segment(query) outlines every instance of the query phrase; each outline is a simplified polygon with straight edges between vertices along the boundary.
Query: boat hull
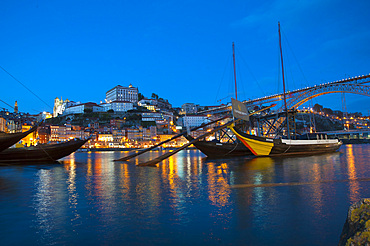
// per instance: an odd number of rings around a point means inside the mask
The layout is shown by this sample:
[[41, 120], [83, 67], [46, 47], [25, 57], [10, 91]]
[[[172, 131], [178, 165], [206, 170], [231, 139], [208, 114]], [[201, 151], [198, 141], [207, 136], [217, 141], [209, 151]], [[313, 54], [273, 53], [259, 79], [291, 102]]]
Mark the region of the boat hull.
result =
[[341, 140], [335, 139], [325, 139], [303, 140], [294, 140], [272, 139], [250, 135], [242, 132], [238, 130], [231, 126], [230, 128], [238, 138], [254, 155], [259, 156], [273, 156], [296, 155], [308, 155], [326, 153], [330, 152], [334, 152], [338, 150], [342, 144]]
[[38, 125], [36, 125], [32, 127], [32, 128], [25, 132], [19, 133], [0, 133], [0, 151], [2, 151], [10, 147], [15, 144], [23, 138], [27, 136], [29, 134], [37, 130]]
[[70, 140], [70, 141], [58, 144], [50, 144], [19, 148], [10, 148], [0, 152], [0, 163], [25, 163], [34, 162], [36, 163], [54, 162], [74, 152], [78, 149], [89, 140], [82, 140], [76, 139], [78, 140]]
[[[241, 143], [223, 143], [208, 141], [202, 140], [204, 141], [200, 141], [193, 143], [194, 146], [204, 154], [211, 158], [217, 158], [245, 156], [252, 155], [252, 152]], [[193, 137], [187, 136], [186, 137], [188, 141], [192, 141]]]
[[[337, 143], [324, 143], [324, 142], [316, 144], [310, 143], [312, 144], [293, 144], [281, 143], [274, 146], [271, 151], [270, 156], [279, 155], [298, 155], [317, 154], [330, 152], [334, 152], [338, 150], [342, 144], [339, 140]], [[312, 140], [310, 141], [314, 141], [318, 142], [316, 140]]]

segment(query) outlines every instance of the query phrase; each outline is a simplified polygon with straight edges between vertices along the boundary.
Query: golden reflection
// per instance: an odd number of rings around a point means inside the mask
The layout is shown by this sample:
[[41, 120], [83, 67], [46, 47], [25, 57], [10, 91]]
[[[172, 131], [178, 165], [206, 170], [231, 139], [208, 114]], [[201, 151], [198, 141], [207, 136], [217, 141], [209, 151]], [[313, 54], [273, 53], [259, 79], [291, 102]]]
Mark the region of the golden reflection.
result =
[[194, 157], [193, 161], [190, 161], [190, 166], [191, 170], [189, 170], [189, 176], [192, 175], [199, 176], [200, 173], [201, 175], [201, 167], [202, 163], [201, 159], [198, 158], [198, 161], [196, 157]]
[[92, 190], [93, 189], [92, 182], [94, 173], [93, 172], [93, 167], [92, 163], [91, 152], [88, 152], [87, 165], [87, 169], [86, 184], [86, 188], [89, 193], [89, 196], [91, 196]]
[[120, 185], [122, 189], [120, 190], [123, 192], [121, 192], [124, 197], [128, 196], [130, 189], [130, 176], [128, 164], [127, 165], [126, 163], [121, 165], [120, 176], [120, 181], [121, 185]]
[[[192, 163], [196, 163], [197, 162], [192, 162], [189, 155], [187, 157], [187, 163], [186, 161], [187, 165], [186, 164], [187, 172], [187, 177], [189, 178], [191, 176], [192, 172]], [[195, 175], [197, 174], [195, 173], [194, 173]]]
[[229, 200], [231, 191], [226, 178], [224, 177], [228, 174], [228, 170], [229, 168], [227, 164], [228, 163], [223, 163], [219, 166], [215, 167], [216, 166], [212, 163], [207, 164], [208, 170], [208, 176], [209, 200], [212, 201], [212, 204], [221, 207], [228, 205], [230, 202]]
[[347, 145], [346, 152], [348, 167], [348, 175], [350, 180], [349, 182], [349, 186], [350, 198], [351, 202], [355, 202], [360, 198], [359, 195], [359, 186], [358, 181], [355, 181], [356, 178], [357, 180], [357, 176], [355, 164], [355, 157], [353, 151], [353, 145]]
[[[319, 184], [310, 186], [313, 190], [312, 194], [312, 198], [315, 209], [315, 211], [317, 214], [321, 214], [322, 213], [323, 201], [323, 188], [322, 184]], [[322, 179], [321, 170], [321, 166], [319, 163], [315, 162], [312, 166], [312, 169], [310, 173], [309, 171], [310, 179], [311, 180], [312, 180], [315, 182], [320, 182]]]
[[176, 187], [177, 167], [174, 160], [175, 160], [173, 156], [172, 156], [166, 161], [169, 161], [165, 164], [162, 164], [162, 175], [163, 181], [165, 181], [169, 184], [170, 192], [172, 197], [176, 197]]
[[99, 197], [103, 195], [102, 186], [103, 181], [102, 180], [102, 174], [103, 176], [102, 169], [102, 162], [101, 158], [99, 158], [95, 157], [94, 168], [94, 176], [95, 178], [93, 182], [93, 187], [92, 187], [94, 192], [96, 192]]
[[91, 158], [88, 158], [87, 161], [87, 177], [91, 177], [93, 175], [92, 170], [92, 162]]
[[[255, 185], [263, 184], [265, 183], [274, 182], [275, 172], [275, 160], [270, 157], [261, 157], [259, 158], [255, 158], [248, 160], [245, 166], [248, 170], [247, 169], [248, 173], [252, 174], [251, 179], [246, 182], [251, 182]], [[277, 199], [276, 193], [272, 192], [268, 192], [263, 188], [258, 187], [252, 190], [244, 192], [244, 198], [248, 204], [255, 203], [258, 213], [263, 213], [264, 208], [265, 204], [264, 203], [265, 199], [268, 199], [272, 201]]]
[[257, 158], [254, 158], [248, 161], [248, 163], [247, 168], [250, 170], [265, 170], [270, 169], [274, 167], [274, 161], [272, 158], [268, 157], [261, 157]]
[[[199, 175], [201, 167], [201, 162], [199, 162], [197, 157], [195, 156], [191, 158], [188, 157], [187, 160], [186, 167], [187, 169], [186, 186], [192, 190], [197, 190], [199, 185], [200, 176]], [[190, 192], [190, 191], [191, 190], [187, 191]]]

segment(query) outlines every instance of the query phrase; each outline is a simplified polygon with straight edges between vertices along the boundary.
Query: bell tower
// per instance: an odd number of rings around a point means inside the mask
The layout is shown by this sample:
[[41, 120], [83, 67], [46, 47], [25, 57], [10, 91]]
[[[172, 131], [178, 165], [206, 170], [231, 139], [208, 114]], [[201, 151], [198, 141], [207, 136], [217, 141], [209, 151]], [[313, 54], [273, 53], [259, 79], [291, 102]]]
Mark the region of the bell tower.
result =
[[16, 100], [15, 102], [14, 109], [14, 113], [18, 113], [18, 105]]

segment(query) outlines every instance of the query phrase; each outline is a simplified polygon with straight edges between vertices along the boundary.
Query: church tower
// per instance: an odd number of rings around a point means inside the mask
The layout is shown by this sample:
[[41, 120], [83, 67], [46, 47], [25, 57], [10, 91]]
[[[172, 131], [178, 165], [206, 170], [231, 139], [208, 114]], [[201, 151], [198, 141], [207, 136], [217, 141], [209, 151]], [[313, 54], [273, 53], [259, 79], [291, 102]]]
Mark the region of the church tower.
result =
[[18, 113], [18, 105], [16, 100], [15, 102], [14, 109], [14, 113]]

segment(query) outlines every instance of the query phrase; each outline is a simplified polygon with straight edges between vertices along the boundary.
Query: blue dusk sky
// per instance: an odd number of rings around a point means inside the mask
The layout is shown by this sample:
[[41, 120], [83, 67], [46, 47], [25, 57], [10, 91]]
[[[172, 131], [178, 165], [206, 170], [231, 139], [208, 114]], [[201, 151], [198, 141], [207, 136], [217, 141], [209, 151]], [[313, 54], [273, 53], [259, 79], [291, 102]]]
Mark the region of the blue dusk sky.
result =
[[[187, 102], [203, 105], [215, 105], [229, 102], [234, 93], [232, 61], [232, 43], [235, 41], [238, 99], [245, 100], [282, 92], [278, 39], [278, 22], [281, 22], [284, 59], [288, 91], [317, 84], [370, 73], [370, 1], [312, 0], [277, 0], [255, 1], [245, 0], [197, 1], [191, 0], [179, 1], [73, 0], [1, 0], [0, 5], [0, 21], [1, 25], [0, 54], [1, 107], [9, 109], [18, 100], [19, 110], [33, 114], [43, 111], [51, 112], [55, 97], [75, 101], [99, 103], [104, 100], [106, 91], [117, 85], [138, 87], [140, 92], [147, 97], [154, 93], [168, 100], [176, 108]], [[370, 109], [370, 97], [346, 94], [348, 112], [358, 111], [367, 115]], [[342, 110], [341, 94], [315, 98], [312, 102], [337, 110]]]

